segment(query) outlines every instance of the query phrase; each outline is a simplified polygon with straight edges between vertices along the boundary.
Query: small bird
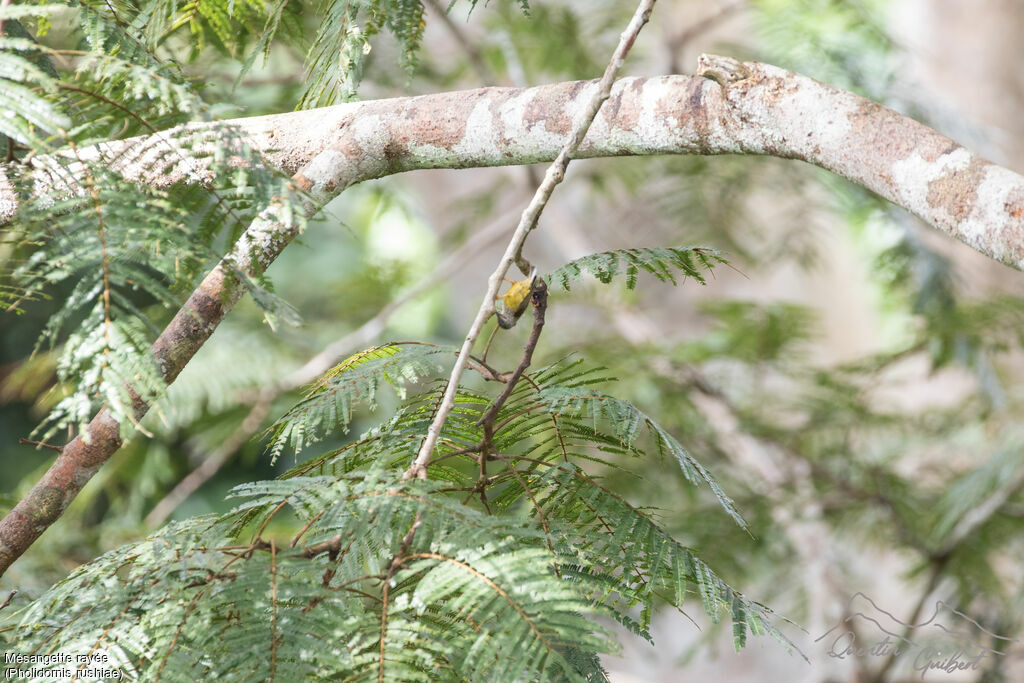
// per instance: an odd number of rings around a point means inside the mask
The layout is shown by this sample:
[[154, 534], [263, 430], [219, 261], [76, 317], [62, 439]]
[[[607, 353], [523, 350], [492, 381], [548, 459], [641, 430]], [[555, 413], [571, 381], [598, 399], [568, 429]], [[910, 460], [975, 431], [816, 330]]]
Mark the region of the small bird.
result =
[[526, 309], [538, 271], [534, 266], [527, 278], [513, 283], [501, 298], [504, 309], [497, 312], [498, 323], [501, 328], [506, 329], [512, 328]]

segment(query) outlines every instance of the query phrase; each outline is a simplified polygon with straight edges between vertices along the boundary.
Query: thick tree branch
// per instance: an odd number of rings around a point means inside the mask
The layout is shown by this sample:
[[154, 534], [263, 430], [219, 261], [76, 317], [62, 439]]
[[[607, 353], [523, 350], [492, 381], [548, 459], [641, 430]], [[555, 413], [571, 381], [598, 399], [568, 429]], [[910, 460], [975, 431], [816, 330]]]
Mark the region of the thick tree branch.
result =
[[[704, 55], [696, 75], [620, 79], [573, 158], [666, 154], [760, 154], [805, 160], [865, 186], [981, 252], [1024, 271], [1024, 176], [981, 159], [945, 136], [876, 103], [773, 66]], [[357, 182], [415, 169], [458, 168], [523, 164], [554, 160], [598, 87], [595, 80], [522, 89], [494, 88], [348, 104], [314, 110], [231, 121], [276, 168], [291, 175], [313, 198], [308, 213]], [[168, 382], [173, 380], [243, 292], [235, 271], [266, 267], [295, 235], [277, 204], [249, 229], [232, 254], [207, 276], [153, 347]], [[119, 424], [104, 410], [87, 427], [88, 441], [80, 437], [68, 444], [43, 479], [0, 523], [0, 575], [56, 519], [104, 461], [120, 446]], [[201, 161], [185, 157], [169, 171], [150, 162], [176, 143], [171, 131], [154, 136], [76, 150], [83, 159], [104, 159], [131, 179], [159, 186], [207, 180]], [[83, 190], [68, 184], [66, 169], [58, 177], [44, 157], [32, 160], [36, 193], [59, 194]], [[13, 219], [20, 202], [4, 169], [0, 166], [0, 223]], [[138, 418], [149, 409], [141, 402], [134, 407]]]
[[[574, 158], [669, 154], [756, 154], [801, 159], [861, 184], [991, 257], [1024, 271], [1024, 176], [985, 161], [936, 131], [871, 101], [774, 66], [705, 55], [699, 60], [698, 75], [620, 79]], [[307, 166], [322, 179], [321, 191], [331, 197], [355, 182], [416, 169], [512, 165], [550, 161], [558, 153], [597, 84], [589, 80], [528, 88], [492, 88], [357, 103], [225, 122], [247, 133], [256, 149], [264, 151], [270, 164], [291, 175]], [[118, 157], [114, 165], [132, 179], [159, 186], [204, 179], [201, 161], [182, 162], [168, 172], [147, 170], [147, 154], [174, 142], [170, 132], [148, 138], [117, 142], [78, 151], [83, 158]], [[10, 220], [18, 201], [4, 175], [0, 172], [0, 220]], [[38, 192], [65, 186], [45, 174], [46, 159], [36, 159]]]

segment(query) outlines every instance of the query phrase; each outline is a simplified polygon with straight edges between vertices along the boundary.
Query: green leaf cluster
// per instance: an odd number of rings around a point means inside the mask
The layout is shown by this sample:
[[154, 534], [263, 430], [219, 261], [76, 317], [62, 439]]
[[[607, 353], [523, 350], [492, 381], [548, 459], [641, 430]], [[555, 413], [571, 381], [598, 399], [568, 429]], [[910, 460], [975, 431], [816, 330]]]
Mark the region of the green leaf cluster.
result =
[[552, 285], [570, 291], [570, 282], [579, 279], [584, 272], [592, 275], [605, 285], [622, 272], [625, 276], [626, 289], [632, 290], [636, 287], [638, 275], [641, 270], [654, 276], [660, 281], [677, 285], [676, 270], [684, 278], [692, 278], [700, 284], [706, 284], [705, 275], [716, 265], [729, 263], [717, 250], [706, 247], [662, 247], [658, 248], [630, 248], [592, 254], [572, 261], [554, 270], [548, 277]]
[[[200, 276], [273, 201], [286, 209], [278, 214], [302, 222], [301, 199], [285, 178], [268, 168], [237, 131], [209, 120], [209, 107], [178, 67], [159, 58], [140, 25], [127, 20], [133, 6], [84, 4], [68, 8], [46, 5], [0, 8], [5, 36], [0, 37], [0, 93], [11, 105], [0, 119], [0, 140], [7, 146], [6, 182], [20, 200], [17, 213], [3, 228], [0, 291], [9, 311], [24, 311], [30, 303], [53, 300], [36, 348], [60, 349], [52, 411], [37, 430], [45, 440], [66, 427], [82, 430], [94, 411], [107, 404], [126, 438], [137, 426], [133, 401], [153, 402], [164, 391], [164, 378], [150, 355], [150, 344]], [[68, 34], [49, 38], [84, 49], [54, 48], [34, 37], [22, 24], [33, 21], [42, 28], [54, 14], [69, 22]], [[271, 314], [284, 309], [260, 282], [235, 273]], [[175, 184], [161, 178], [182, 178]]]
[[[570, 359], [528, 374], [496, 416], [491, 450], [474, 457], [469, 447], [486, 436], [478, 422], [491, 403], [486, 395], [463, 386], [454, 413], [444, 427], [427, 482], [402, 478], [445, 387], [438, 382], [407, 398], [392, 418], [347, 446], [298, 464], [277, 480], [241, 485], [232, 492], [239, 504], [227, 515], [172, 524], [147, 540], [124, 546], [82, 567], [20, 613], [10, 648], [25, 653], [85, 652], [103, 649], [124, 672], [148, 680], [216, 677], [221, 680], [343, 678], [355, 680], [606, 680], [597, 655], [618, 650], [602, 620], [614, 620], [646, 639], [653, 606], [661, 602], [681, 608], [692, 595], [711, 618], [731, 621], [737, 648], [752, 634], [770, 633], [788, 643], [775, 626], [769, 609], [734, 590], [644, 511], [610, 490], [584, 463], [611, 465], [611, 455], [643, 456], [663, 450], [677, 457], [686, 477], [706, 485], [740, 524], [738, 514], [707, 472], [668, 433], [630, 404], [598, 393], [594, 387], [609, 380], [605, 372]], [[449, 349], [397, 344], [366, 350], [336, 367], [282, 423], [292, 426], [288, 443], [304, 446], [349, 423], [352, 404], [372, 400], [376, 382], [422, 384], [433, 356], [450, 353]], [[308, 400], [326, 394], [315, 408]]]

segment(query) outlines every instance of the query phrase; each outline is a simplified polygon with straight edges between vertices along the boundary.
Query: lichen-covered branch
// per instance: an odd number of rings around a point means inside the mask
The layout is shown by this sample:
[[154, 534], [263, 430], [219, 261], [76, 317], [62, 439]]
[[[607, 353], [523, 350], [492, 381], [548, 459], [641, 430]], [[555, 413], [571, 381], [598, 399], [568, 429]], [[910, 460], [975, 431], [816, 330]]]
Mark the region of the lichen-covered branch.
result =
[[[869, 100], [770, 65], [704, 55], [696, 75], [619, 79], [573, 158], [666, 154], [760, 154], [805, 160], [863, 185], [981, 252], [1024, 271], [1024, 176], [986, 161], [936, 131]], [[251, 144], [313, 197], [309, 212], [355, 183], [413, 169], [497, 166], [551, 161], [563, 147], [598, 85], [594, 80], [525, 88], [492, 88], [358, 103], [226, 122], [250, 135]], [[168, 381], [172, 381], [241, 295], [234, 269], [265, 268], [295, 236], [269, 208], [266, 220], [257, 221], [223, 265], [210, 272], [153, 347]], [[120, 446], [119, 427], [105, 410], [88, 427], [89, 443], [80, 437], [68, 444], [44, 478], [0, 524], [0, 575], [54, 521], [98, 468]], [[207, 180], [201, 160], [189, 160], [156, 172], [147, 160], [176, 143], [171, 131], [76, 151], [84, 160], [103, 158], [131, 179], [158, 186]], [[36, 193], [79, 191], [67, 185], [66, 168], [59, 181], [48, 173], [45, 157], [32, 161]], [[0, 224], [15, 217], [19, 200], [0, 166]], [[135, 408], [139, 417], [149, 408], [140, 402]]]
[[[988, 162], [930, 128], [874, 102], [770, 65], [705, 55], [700, 58], [697, 75], [619, 79], [575, 157], [669, 154], [758, 154], [800, 159], [827, 169], [872, 190], [978, 250], [1018, 269], [1024, 269], [1024, 176]], [[319, 190], [328, 198], [355, 182], [422, 168], [463, 168], [534, 163], [552, 160], [566, 141], [572, 122], [578, 118], [597, 82], [584, 81], [525, 88], [491, 88], [357, 103], [225, 122], [244, 131], [272, 165], [291, 175], [305, 168], [320, 178]], [[156, 185], [203, 180], [202, 161], [183, 162], [166, 173], [148, 170], [146, 150], [173, 143], [173, 134], [116, 142], [78, 152], [86, 160], [106, 152], [129, 178]], [[5, 177], [0, 172], [0, 221], [11, 219], [18, 201]], [[44, 171], [46, 159], [36, 159], [38, 191], [53, 187]]]
[[927, 126], [872, 101], [772, 66], [758, 63], [740, 63], [727, 58], [702, 55], [697, 72], [710, 78], [729, 72], [728, 83], [714, 83], [714, 96], [701, 95], [712, 127], [707, 134], [716, 141], [714, 150], [802, 159], [866, 187], [977, 250], [1019, 270], [1024, 270], [1024, 176], [985, 160]]

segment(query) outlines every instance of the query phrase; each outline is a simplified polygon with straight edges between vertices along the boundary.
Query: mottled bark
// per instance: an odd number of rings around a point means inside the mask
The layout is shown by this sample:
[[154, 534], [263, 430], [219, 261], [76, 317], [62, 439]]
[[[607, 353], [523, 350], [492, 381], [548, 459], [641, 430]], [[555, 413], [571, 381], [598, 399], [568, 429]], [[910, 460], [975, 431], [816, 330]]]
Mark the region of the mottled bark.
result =
[[[981, 252], [1024, 271], [1024, 177], [986, 161], [929, 128], [876, 103], [772, 66], [704, 55], [696, 75], [620, 79], [595, 120], [574, 158], [664, 154], [761, 154], [805, 160], [865, 186]], [[522, 89], [495, 88], [349, 104], [315, 110], [229, 121], [248, 135], [270, 164], [289, 174], [321, 205], [354, 183], [414, 169], [495, 166], [551, 161], [558, 153], [597, 85], [595, 80]], [[235, 269], [262, 271], [294, 237], [294, 228], [281, 229], [271, 206], [265, 219], [256, 222], [222, 264], [211, 272], [156, 342], [154, 349], [168, 382], [173, 380], [241, 295]], [[63, 511], [89, 479], [120, 445], [118, 424], [104, 411], [89, 424], [89, 443], [80, 437], [69, 443], [41, 481], [0, 523], [0, 575]], [[80, 156], [106, 159], [130, 178], [162, 187], [178, 182], [203, 182], [206, 170], [199, 161], [184, 161], [155, 174], [146, 162], [175, 144], [170, 132], [148, 138], [116, 142], [78, 152]], [[34, 160], [36, 193], [77, 192], [53, 180], [45, 158]], [[11, 220], [17, 209], [17, 198], [0, 170], [0, 222]], [[139, 403], [135, 414], [141, 418], [149, 406]]]
[[[703, 55], [696, 75], [620, 79], [575, 157], [669, 154], [759, 154], [800, 159], [827, 169], [867, 187], [982, 252], [1018, 269], [1024, 269], [1024, 177], [978, 157], [945, 136], [874, 102], [773, 66]], [[271, 165], [289, 174], [317, 175], [303, 183], [326, 200], [353, 183], [414, 169], [475, 167], [534, 163], [553, 159], [597, 81], [558, 84], [526, 89], [492, 88], [358, 103], [226, 122], [245, 132]], [[148, 164], [175, 142], [171, 132], [78, 151], [83, 158], [108, 158], [130, 178], [158, 186], [205, 179], [202, 161], [181, 161], [169, 171], [154, 172]], [[5, 178], [0, 175], [0, 220], [10, 220], [18, 204]], [[68, 191], [46, 172], [46, 159], [36, 159], [37, 192]]]

